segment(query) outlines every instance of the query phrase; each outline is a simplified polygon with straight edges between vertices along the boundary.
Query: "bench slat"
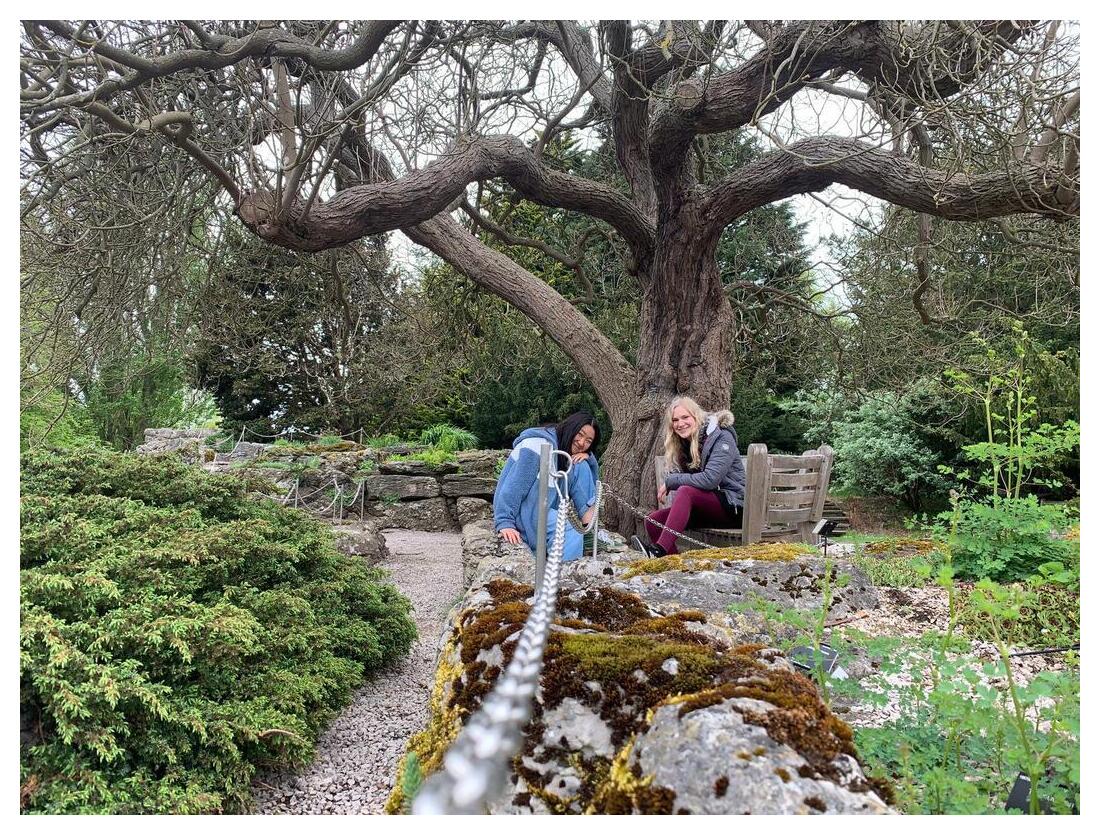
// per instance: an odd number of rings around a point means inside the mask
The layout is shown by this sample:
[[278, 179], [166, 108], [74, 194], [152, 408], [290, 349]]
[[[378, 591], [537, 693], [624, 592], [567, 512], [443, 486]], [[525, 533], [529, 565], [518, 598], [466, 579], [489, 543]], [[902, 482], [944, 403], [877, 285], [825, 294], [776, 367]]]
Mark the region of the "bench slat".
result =
[[816, 471], [824, 462], [824, 456], [819, 454], [811, 455], [791, 455], [769, 454], [768, 458], [772, 470], [784, 470], [811, 469]]
[[813, 518], [813, 507], [798, 509], [775, 509], [769, 508], [767, 514], [769, 524], [779, 523], [782, 524], [790, 524], [809, 521]]
[[769, 493], [767, 501], [769, 509], [774, 507], [795, 508], [808, 507], [813, 503], [817, 495], [817, 490], [793, 490], [791, 491], [773, 491]]
[[807, 473], [781, 473], [773, 472], [771, 475], [771, 487], [813, 487], [817, 485], [819, 478], [819, 474], [815, 472]]

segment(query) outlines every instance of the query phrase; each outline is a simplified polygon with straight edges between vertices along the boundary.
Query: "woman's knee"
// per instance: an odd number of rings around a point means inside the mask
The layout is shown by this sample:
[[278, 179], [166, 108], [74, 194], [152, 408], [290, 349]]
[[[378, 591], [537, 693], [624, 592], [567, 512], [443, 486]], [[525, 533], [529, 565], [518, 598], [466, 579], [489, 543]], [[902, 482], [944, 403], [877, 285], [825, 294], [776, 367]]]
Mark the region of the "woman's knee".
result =
[[707, 492], [692, 486], [682, 486], [677, 489], [673, 501], [674, 504], [691, 504], [696, 503], [698, 499]]

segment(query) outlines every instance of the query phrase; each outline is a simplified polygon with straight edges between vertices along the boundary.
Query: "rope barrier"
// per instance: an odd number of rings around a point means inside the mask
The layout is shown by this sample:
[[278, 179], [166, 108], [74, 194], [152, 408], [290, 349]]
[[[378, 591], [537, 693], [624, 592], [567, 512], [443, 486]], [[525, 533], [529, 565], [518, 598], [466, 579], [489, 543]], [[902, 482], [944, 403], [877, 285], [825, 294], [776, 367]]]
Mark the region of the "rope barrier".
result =
[[642, 511], [632, 506], [627, 500], [620, 496], [607, 486], [603, 485], [605, 491], [618, 503], [639, 518], [650, 524], [654, 525], [658, 528], [671, 533], [679, 539], [686, 541], [703, 549], [713, 549], [717, 547], [708, 543], [693, 538], [681, 532], [677, 531], [657, 521], [652, 519]]
[[[477, 711], [469, 720], [444, 757], [441, 769], [426, 780], [413, 803], [413, 814], [484, 814], [488, 799], [498, 796], [507, 783], [511, 761], [521, 748], [523, 729], [531, 715], [533, 700], [538, 689], [544, 649], [555, 610], [562, 563], [567, 513], [558, 513], [543, 578], [511, 661]], [[551, 477], [562, 503], [569, 501], [560, 488], [566, 472], [552, 470]]]
[[265, 439], [276, 439], [291, 434], [298, 434], [313, 438], [336, 437], [343, 439], [350, 438], [356, 436], [363, 437], [363, 428], [361, 427], [342, 434], [334, 435], [333, 433], [319, 434], [311, 433], [305, 430], [291, 429], [284, 430], [277, 434], [271, 435], [263, 434], [250, 429], [246, 426], [242, 426], [242, 431], [238, 443], [242, 442], [246, 433], [254, 437]]

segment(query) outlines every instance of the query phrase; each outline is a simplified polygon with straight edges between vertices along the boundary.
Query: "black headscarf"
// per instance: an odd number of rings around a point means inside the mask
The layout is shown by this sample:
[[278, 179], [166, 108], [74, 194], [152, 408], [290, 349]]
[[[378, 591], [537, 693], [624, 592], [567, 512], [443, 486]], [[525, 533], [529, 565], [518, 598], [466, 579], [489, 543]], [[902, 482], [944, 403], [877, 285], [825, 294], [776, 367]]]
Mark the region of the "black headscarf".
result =
[[558, 449], [571, 455], [571, 446], [575, 437], [582, 427], [589, 425], [593, 426], [594, 434], [593, 441], [589, 449], [594, 451], [600, 440], [600, 430], [595, 418], [589, 411], [577, 411], [564, 418], [555, 428], [558, 441]]

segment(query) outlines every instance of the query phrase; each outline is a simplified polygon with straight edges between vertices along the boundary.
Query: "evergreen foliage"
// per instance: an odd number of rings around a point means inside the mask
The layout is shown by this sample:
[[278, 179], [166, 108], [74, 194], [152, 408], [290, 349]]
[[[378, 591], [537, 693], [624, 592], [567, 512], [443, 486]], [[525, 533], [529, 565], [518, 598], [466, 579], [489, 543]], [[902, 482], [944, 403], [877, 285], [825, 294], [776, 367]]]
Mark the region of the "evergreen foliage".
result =
[[406, 653], [416, 634], [407, 603], [379, 572], [335, 550], [325, 526], [302, 513], [247, 496], [247, 484], [233, 477], [208, 475], [170, 458], [141, 458], [100, 449], [69, 453], [36, 450], [22, 461], [20, 684], [21, 688], [21, 806], [31, 813], [202, 813], [242, 811], [248, 804], [251, 780], [258, 766], [301, 765], [311, 758], [314, 739], [365, 676]]

